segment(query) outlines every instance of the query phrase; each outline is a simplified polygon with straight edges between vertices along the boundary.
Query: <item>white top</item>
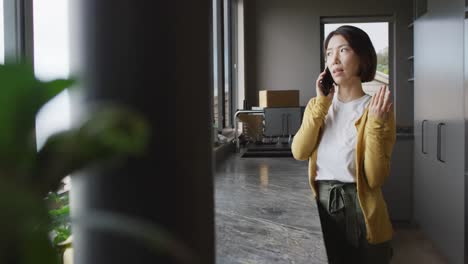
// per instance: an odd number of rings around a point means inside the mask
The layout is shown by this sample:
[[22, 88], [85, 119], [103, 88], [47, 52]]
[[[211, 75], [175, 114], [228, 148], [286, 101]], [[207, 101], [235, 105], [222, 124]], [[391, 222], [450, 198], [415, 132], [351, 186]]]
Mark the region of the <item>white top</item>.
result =
[[331, 105], [325, 118], [322, 137], [318, 147], [317, 160], [317, 173], [316, 180], [337, 180], [343, 182], [355, 182], [355, 173], [356, 167], [355, 161], [357, 138], [357, 131], [354, 123], [361, 117], [372, 96], [366, 94], [360, 98], [344, 103], [339, 100], [336, 92]]

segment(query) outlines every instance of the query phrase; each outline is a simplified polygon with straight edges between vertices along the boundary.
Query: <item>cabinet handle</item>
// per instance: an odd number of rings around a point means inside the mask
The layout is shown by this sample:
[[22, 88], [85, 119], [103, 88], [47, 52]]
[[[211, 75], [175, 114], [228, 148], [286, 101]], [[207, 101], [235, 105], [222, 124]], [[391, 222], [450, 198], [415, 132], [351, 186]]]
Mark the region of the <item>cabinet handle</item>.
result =
[[443, 163], [445, 163], [445, 162], [441, 157], [441, 134], [442, 126], [445, 126], [445, 123], [439, 123], [437, 127], [437, 160]]
[[421, 130], [421, 136], [422, 134], [421, 138], [422, 142], [421, 143], [421, 150], [423, 154], [427, 154], [427, 152], [425, 150], [424, 146], [425, 140], [425, 136], [424, 131], [425, 123], [429, 120], [424, 120], [422, 121]]
[[282, 137], [286, 136], [285, 135], [285, 129], [287, 129], [287, 114], [283, 113], [282, 114]]

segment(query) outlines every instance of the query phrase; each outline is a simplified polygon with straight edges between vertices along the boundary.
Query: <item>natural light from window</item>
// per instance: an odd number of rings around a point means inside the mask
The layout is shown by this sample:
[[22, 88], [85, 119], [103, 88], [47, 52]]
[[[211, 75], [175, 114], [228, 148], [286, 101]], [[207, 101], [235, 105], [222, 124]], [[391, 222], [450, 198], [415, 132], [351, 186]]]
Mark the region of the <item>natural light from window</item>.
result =
[[[57, 78], [67, 78], [69, 75], [69, 54], [68, 31], [68, 0], [34, 0], [33, 3], [34, 8], [33, 12], [34, 22], [34, 66], [36, 77], [43, 80], [49, 80]], [[53, 133], [70, 128], [70, 108], [68, 91], [65, 91], [60, 94], [44, 106], [36, 117], [36, 137], [38, 149], [42, 147], [48, 137]]]
[[0, 0], [0, 64], [4, 64], [4, 49], [4, 25], [3, 6], [3, 0]]

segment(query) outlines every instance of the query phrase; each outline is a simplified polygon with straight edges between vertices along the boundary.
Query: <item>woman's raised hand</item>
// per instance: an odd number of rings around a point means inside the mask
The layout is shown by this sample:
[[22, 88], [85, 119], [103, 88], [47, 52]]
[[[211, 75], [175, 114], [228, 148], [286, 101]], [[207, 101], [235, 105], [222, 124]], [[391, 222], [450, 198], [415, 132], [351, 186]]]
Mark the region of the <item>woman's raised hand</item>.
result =
[[390, 94], [391, 94], [390, 91], [386, 85], [384, 85], [380, 87], [380, 88], [373, 96], [369, 105], [369, 116], [370, 116], [386, 120], [388, 117], [388, 113], [393, 105]]

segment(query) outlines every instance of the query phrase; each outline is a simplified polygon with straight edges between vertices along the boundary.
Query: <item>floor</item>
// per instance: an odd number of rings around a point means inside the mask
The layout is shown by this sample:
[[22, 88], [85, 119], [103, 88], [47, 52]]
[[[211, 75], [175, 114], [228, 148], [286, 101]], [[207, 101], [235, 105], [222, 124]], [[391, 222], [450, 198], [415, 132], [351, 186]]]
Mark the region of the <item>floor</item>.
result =
[[[308, 184], [307, 175], [307, 162], [297, 161], [291, 158], [240, 158], [240, 155], [233, 155], [216, 168], [215, 180], [216, 234], [216, 264], [235, 264], [312, 263], [328, 263], [325, 251], [317, 208]], [[395, 253], [392, 263], [397, 264], [413, 263], [442, 264], [446, 263], [420, 231], [414, 227], [404, 226], [395, 226], [395, 235], [393, 242]]]
[[393, 239], [393, 243], [395, 254], [393, 258], [392, 264], [408, 264], [413, 263], [436, 264], [448, 264], [448, 261], [442, 256], [428, 239], [424, 235], [419, 229], [412, 227], [398, 227], [398, 226], [394, 228], [395, 230], [395, 235]]

